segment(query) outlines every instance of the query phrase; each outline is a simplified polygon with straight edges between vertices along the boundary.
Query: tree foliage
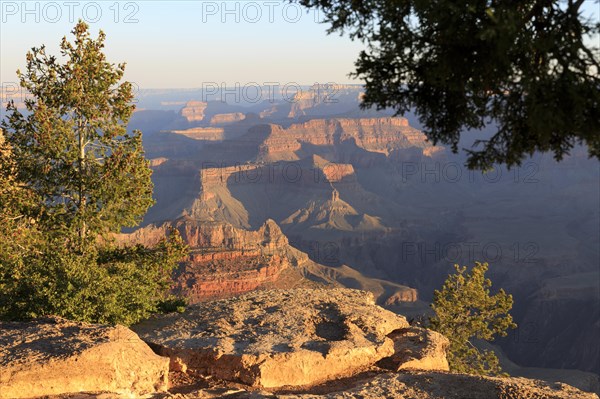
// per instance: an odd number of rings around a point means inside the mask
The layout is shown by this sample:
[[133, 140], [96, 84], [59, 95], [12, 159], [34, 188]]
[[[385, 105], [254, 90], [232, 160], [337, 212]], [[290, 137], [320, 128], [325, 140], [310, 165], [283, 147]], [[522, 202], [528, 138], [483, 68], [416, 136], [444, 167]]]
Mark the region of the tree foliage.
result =
[[34, 48], [27, 55], [27, 70], [23, 73], [17, 72], [22, 86], [33, 98], [26, 100], [26, 112], [20, 112], [12, 102], [7, 106], [8, 116], [2, 123], [5, 138], [0, 138], [0, 274], [0, 318], [17, 319], [53, 314], [84, 321], [131, 324], [147, 316], [167, 297], [171, 272], [185, 253], [185, 247], [177, 231], [171, 231], [167, 238], [154, 247], [117, 245], [111, 237], [123, 228], [136, 226], [152, 203], [151, 170], [143, 152], [141, 132], [127, 133], [127, 124], [134, 109], [132, 85], [122, 81], [125, 64], [110, 64], [103, 53], [105, 35], [101, 31], [97, 39], [91, 38], [88, 25], [80, 21], [72, 32], [76, 38], [72, 44], [64, 37], [60, 47], [64, 63], [46, 53], [45, 47]]
[[27, 68], [25, 72], [17, 71], [21, 86], [34, 97], [26, 101], [27, 116], [20, 112], [12, 102], [7, 106], [8, 120], [2, 124], [13, 147], [13, 159], [18, 164], [17, 179], [27, 183], [31, 190], [41, 197], [40, 220], [48, 230], [55, 230], [59, 235], [75, 231], [82, 237], [119, 231], [122, 226], [135, 226], [153, 203], [152, 192], [151, 171], [144, 156], [140, 131], [127, 134], [127, 123], [134, 109], [132, 86], [129, 82], [119, 83], [124, 73], [125, 64], [115, 65], [108, 63], [103, 52], [105, 36], [101, 31], [97, 40], [91, 39], [87, 24], [81, 22], [74, 28], [75, 42], [71, 43], [64, 37], [60, 46], [62, 55], [67, 61], [62, 65], [55, 57], [47, 54], [44, 46], [32, 49], [27, 55]]
[[587, 143], [590, 155], [600, 159], [600, 51], [595, 46], [600, 29], [600, 23], [586, 19], [580, 10], [585, 0], [534, 0], [512, 1], [476, 0], [298, 0], [302, 5], [321, 9], [325, 22], [332, 24], [328, 32], [349, 32], [351, 39], [361, 39], [368, 47], [359, 54], [354, 75], [367, 81], [363, 107], [394, 108], [399, 115], [413, 108], [418, 114], [428, 137], [435, 143], [449, 144], [457, 153], [461, 132], [471, 129], [481, 129], [490, 124], [498, 127], [493, 137], [477, 140], [473, 147], [467, 149], [469, 168], [489, 169], [494, 163], [517, 165], [527, 156], [537, 151], [551, 151], [558, 161], [577, 143]]
[[29, 245], [36, 253], [22, 254], [20, 260], [9, 262], [0, 254], [0, 314], [3, 319], [23, 319], [51, 314], [62, 316], [69, 319], [92, 322], [130, 325], [159, 310], [163, 300], [167, 299], [171, 282], [170, 277], [173, 268], [181, 258], [185, 247], [178, 233], [174, 233], [153, 248], [149, 248], [139, 245], [131, 247], [106, 246], [89, 248], [83, 253], [74, 252], [54, 240], [43, 241], [41, 245]]
[[[2, 129], [0, 129], [0, 297], [4, 292], [8, 300], [12, 300], [12, 295], [16, 292], [19, 280], [27, 275], [25, 257], [40, 254], [31, 250], [40, 243], [40, 238], [35, 221], [31, 216], [36, 200], [34, 193], [16, 180], [15, 175], [17, 167], [12, 155], [12, 146], [5, 140]], [[0, 314], [4, 314], [2, 305], [5, 301], [0, 298]]]
[[506, 336], [508, 328], [517, 328], [509, 312], [513, 304], [513, 298], [502, 289], [494, 295], [490, 295], [491, 282], [485, 275], [489, 264], [476, 262], [475, 266], [468, 273], [466, 267], [455, 266], [456, 273], [449, 275], [441, 290], [434, 291], [434, 300], [432, 306], [435, 314], [430, 320], [432, 328], [450, 339], [450, 347], [448, 353], [448, 360], [452, 371], [474, 374], [495, 375], [502, 374], [498, 359], [492, 351], [478, 349], [474, 344], [474, 339], [493, 341], [495, 336]]

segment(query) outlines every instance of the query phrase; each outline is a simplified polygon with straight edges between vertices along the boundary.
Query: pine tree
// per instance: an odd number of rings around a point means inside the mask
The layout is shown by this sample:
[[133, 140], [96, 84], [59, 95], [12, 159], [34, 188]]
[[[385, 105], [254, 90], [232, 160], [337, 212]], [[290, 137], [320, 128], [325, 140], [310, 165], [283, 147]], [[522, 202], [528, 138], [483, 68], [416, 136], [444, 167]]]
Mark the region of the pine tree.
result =
[[448, 353], [448, 360], [452, 371], [474, 374], [491, 375], [500, 375], [502, 371], [497, 357], [492, 351], [478, 349], [474, 344], [474, 339], [493, 341], [495, 336], [506, 336], [508, 328], [517, 328], [509, 312], [513, 304], [513, 298], [502, 289], [494, 295], [490, 295], [491, 280], [484, 276], [489, 267], [487, 263], [476, 262], [474, 267], [467, 274], [467, 268], [455, 265], [456, 273], [449, 275], [440, 292], [435, 289], [432, 307], [436, 314], [430, 320], [432, 329], [439, 332], [450, 339], [450, 347]]
[[153, 202], [152, 193], [151, 170], [143, 152], [141, 132], [127, 133], [127, 124], [134, 110], [132, 84], [122, 81], [125, 65], [110, 64], [103, 53], [105, 35], [101, 31], [97, 39], [91, 39], [87, 24], [80, 22], [74, 27], [75, 42], [70, 44], [65, 37], [60, 46], [64, 63], [46, 53], [45, 47], [34, 48], [27, 55], [27, 72], [17, 72], [22, 86], [32, 97], [26, 101], [26, 113], [20, 112], [12, 102], [7, 106], [8, 118], [1, 123], [5, 135], [0, 137], [0, 286], [0, 319], [20, 319], [53, 314], [80, 321], [132, 324], [157, 310], [168, 297], [171, 273], [187, 249], [176, 230], [152, 249], [139, 244], [131, 247], [117, 245], [110, 237], [125, 227], [136, 226]]
[[88, 237], [95, 239], [96, 235], [117, 232], [124, 226], [134, 227], [153, 203], [151, 173], [148, 162], [144, 157], [140, 132], [127, 133], [127, 124], [134, 110], [132, 86], [129, 82], [118, 83], [123, 76], [125, 64], [114, 65], [109, 63], [103, 53], [105, 35], [101, 30], [97, 39], [93, 40], [85, 23], [79, 22], [74, 29], [75, 40], [72, 44], [64, 37], [60, 46], [62, 55], [67, 61], [62, 64], [53, 56], [48, 55], [44, 46], [32, 49], [27, 55], [27, 68], [25, 72], [17, 72], [21, 85], [34, 98], [26, 100], [27, 116], [20, 112], [12, 102], [7, 106], [8, 120], [2, 123], [13, 149], [13, 160], [19, 165], [17, 179], [26, 183], [41, 198], [40, 221], [47, 230], [72, 239], [72, 233], [79, 237], [79, 248], [84, 249], [83, 241]]

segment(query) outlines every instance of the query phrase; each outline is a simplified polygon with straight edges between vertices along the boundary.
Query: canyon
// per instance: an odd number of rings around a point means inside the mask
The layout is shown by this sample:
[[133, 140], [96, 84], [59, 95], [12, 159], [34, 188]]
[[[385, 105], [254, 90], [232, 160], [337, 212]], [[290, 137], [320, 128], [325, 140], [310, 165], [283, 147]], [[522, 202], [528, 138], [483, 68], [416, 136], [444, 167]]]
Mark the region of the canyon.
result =
[[[597, 165], [586, 158], [584, 149], [576, 148], [560, 164], [539, 153], [512, 170], [499, 167], [485, 174], [464, 169], [464, 158], [426, 140], [414, 116], [393, 117], [388, 113], [357, 109], [361, 91], [351, 87], [338, 90], [337, 102], [324, 101], [324, 92], [309, 89], [294, 99], [245, 105], [208, 102], [204, 105], [183, 100], [184, 109], [136, 112], [131, 127], [144, 129], [144, 147], [153, 164], [156, 202], [137, 232], [128, 232], [143, 242], [151, 242], [151, 236], [173, 224], [191, 244], [192, 253], [174, 276], [173, 292], [187, 295], [194, 302], [237, 295], [256, 289], [320, 286], [359, 288], [373, 292], [378, 304], [412, 318], [427, 317], [433, 290], [439, 288], [455, 262], [468, 266], [477, 260], [490, 262], [489, 273], [496, 289], [502, 287], [515, 297], [514, 315], [521, 328], [497, 343], [509, 358], [523, 366], [520, 372], [531, 373], [542, 368], [566, 379], [567, 369], [579, 369], [581, 379], [597, 378], [599, 345], [593, 337], [600, 334], [598, 252], [599, 194], [594, 188], [599, 176]], [[214, 127], [210, 121], [214, 116], [241, 113], [246, 117]]]

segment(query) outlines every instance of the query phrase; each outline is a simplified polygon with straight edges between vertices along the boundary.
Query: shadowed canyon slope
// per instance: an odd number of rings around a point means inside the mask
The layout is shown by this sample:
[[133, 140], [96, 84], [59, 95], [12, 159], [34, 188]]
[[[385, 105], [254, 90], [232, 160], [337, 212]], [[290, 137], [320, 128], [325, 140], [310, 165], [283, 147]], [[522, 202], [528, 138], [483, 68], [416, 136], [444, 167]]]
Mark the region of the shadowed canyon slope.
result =
[[[595, 336], [600, 333], [599, 278], [598, 268], [599, 217], [598, 164], [586, 159], [584, 149], [576, 148], [561, 164], [539, 154], [510, 171], [500, 167], [485, 174], [464, 169], [464, 158], [427, 142], [424, 135], [412, 126], [413, 120], [357, 110], [358, 92], [347, 91], [335, 105], [308, 101], [248, 105], [243, 119], [214, 127], [209, 122], [216, 114], [236, 114], [243, 106], [207, 103], [205, 117], [200, 121], [183, 121], [179, 110], [137, 114], [132, 123], [144, 128], [146, 151], [153, 160], [156, 203], [145, 218], [145, 230], [173, 222], [183, 231], [189, 228], [210, 229], [220, 224], [234, 230], [264, 233], [265, 225], [277, 225], [286, 240], [286, 251], [299, 250], [309, 259], [304, 265], [280, 254], [268, 260], [247, 249], [240, 264], [224, 260], [233, 255], [198, 249], [195, 261], [189, 260], [176, 284], [181, 292], [211, 281], [211, 273], [230, 273], [231, 281], [254, 273], [274, 285], [273, 269], [293, 271], [313, 283], [335, 284], [374, 291], [380, 304], [415, 315], [428, 312], [423, 301], [431, 300], [432, 290], [439, 287], [454, 263], [471, 264], [476, 260], [490, 262], [490, 275], [496, 287], [502, 287], [515, 296], [514, 317], [521, 328], [499, 343], [512, 360], [529, 367], [575, 368], [599, 373], [599, 346]], [[191, 284], [193, 273], [205, 276]], [[197, 292], [211, 292], [207, 286]], [[216, 247], [228, 245], [220, 240]]]

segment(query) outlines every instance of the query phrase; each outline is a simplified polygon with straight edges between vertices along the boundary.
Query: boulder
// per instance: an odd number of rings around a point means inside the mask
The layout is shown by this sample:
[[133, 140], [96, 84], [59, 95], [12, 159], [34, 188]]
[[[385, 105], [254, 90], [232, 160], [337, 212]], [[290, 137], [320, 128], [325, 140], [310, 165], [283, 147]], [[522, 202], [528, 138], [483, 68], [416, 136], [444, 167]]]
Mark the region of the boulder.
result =
[[158, 356], [132, 331], [122, 326], [111, 326], [72, 322], [58, 317], [46, 317], [27, 322], [0, 322], [0, 399], [13, 399], [84, 392], [109, 392], [121, 395], [137, 396], [167, 389], [168, 369], [169, 359]]
[[395, 330], [387, 336], [394, 341], [394, 347], [395, 353], [391, 356], [382, 360], [377, 364], [381, 367], [395, 371], [406, 369], [435, 370], [448, 371], [449, 367], [446, 356], [446, 352], [449, 346], [449, 340], [444, 336], [434, 331], [417, 327], [411, 327]]
[[362, 291], [346, 289], [296, 289], [288, 290], [257, 291], [234, 298], [209, 302], [192, 306], [184, 313], [157, 316], [132, 328], [160, 354], [171, 357], [171, 369], [182, 371], [191, 369], [220, 379], [268, 388], [286, 386], [311, 385], [355, 373], [394, 353], [394, 343], [386, 336], [392, 331], [408, 326], [406, 319], [376, 305], [372, 294]]

